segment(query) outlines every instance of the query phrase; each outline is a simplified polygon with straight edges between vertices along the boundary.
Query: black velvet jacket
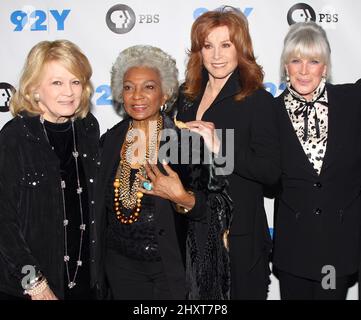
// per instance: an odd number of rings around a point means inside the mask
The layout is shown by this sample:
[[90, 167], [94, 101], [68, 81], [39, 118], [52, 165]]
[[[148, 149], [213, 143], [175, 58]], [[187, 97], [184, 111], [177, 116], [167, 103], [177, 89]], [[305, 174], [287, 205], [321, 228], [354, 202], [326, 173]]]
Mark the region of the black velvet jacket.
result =
[[[47, 279], [50, 287], [58, 298], [63, 298], [64, 274], [64, 244], [63, 207], [61, 194], [59, 161], [46, 139], [38, 116], [29, 116], [24, 113], [8, 122], [1, 131], [0, 136], [0, 280], [0, 290], [10, 295], [23, 296], [21, 281], [26, 274], [22, 274], [22, 268], [27, 265], [32, 265], [41, 271]], [[93, 187], [97, 157], [99, 133], [98, 121], [89, 113], [85, 119], [75, 121], [79, 157], [82, 162], [86, 178], [89, 199], [94, 205], [93, 196]], [[86, 227], [90, 229], [90, 242], [93, 247], [96, 243], [92, 204], [89, 210], [91, 221], [86, 221]], [[91, 247], [91, 266], [95, 264], [93, 255], [94, 251]], [[95, 271], [92, 270], [93, 284], [95, 284]]]
[[[175, 212], [170, 201], [155, 197], [155, 212], [157, 241], [172, 295], [171, 299], [185, 299], [187, 296], [192, 299], [221, 298], [226, 298], [229, 289], [228, 276], [227, 254], [222, 242], [221, 234], [229, 225], [231, 210], [231, 202], [226, 191], [226, 184], [219, 181], [211, 173], [205, 165], [182, 165], [170, 163], [172, 167], [179, 175], [186, 188], [191, 189], [195, 192], [196, 200], [196, 205], [186, 216]], [[106, 247], [105, 235], [106, 225], [106, 187], [114, 167], [119, 158], [119, 154], [129, 125], [128, 119], [121, 122], [108, 131], [101, 139], [101, 165], [97, 176], [96, 195], [96, 217], [98, 224], [97, 235], [99, 243], [97, 260], [99, 262], [98, 270], [102, 270], [103, 255]], [[179, 133], [171, 119], [163, 114], [164, 124], [164, 129], [174, 129]], [[173, 147], [175, 142], [180, 148], [180, 139], [173, 135], [168, 141]], [[212, 271], [220, 271], [218, 274]]]

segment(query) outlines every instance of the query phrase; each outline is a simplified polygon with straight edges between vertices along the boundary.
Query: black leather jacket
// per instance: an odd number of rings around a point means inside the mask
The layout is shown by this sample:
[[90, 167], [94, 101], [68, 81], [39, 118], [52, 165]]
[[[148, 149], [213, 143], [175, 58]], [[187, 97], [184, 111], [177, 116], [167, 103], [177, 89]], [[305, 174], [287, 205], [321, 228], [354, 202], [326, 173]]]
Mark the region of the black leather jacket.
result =
[[[64, 244], [63, 209], [60, 186], [60, 174], [59, 161], [46, 139], [38, 116], [30, 116], [25, 113], [9, 121], [1, 131], [0, 136], [0, 280], [0, 291], [13, 295], [22, 296], [23, 292], [20, 280], [26, 275], [21, 273], [23, 266], [32, 265], [41, 270], [47, 279], [50, 287], [59, 298], [63, 298], [64, 274]], [[92, 285], [96, 284], [96, 271], [92, 268], [95, 263], [93, 247], [96, 245], [95, 232], [96, 225], [93, 216], [93, 187], [97, 161], [99, 130], [98, 122], [93, 115], [89, 114], [84, 119], [75, 121], [78, 150], [84, 169], [90, 203], [89, 214], [90, 220], [85, 223], [90, 229], [90, 245]]]

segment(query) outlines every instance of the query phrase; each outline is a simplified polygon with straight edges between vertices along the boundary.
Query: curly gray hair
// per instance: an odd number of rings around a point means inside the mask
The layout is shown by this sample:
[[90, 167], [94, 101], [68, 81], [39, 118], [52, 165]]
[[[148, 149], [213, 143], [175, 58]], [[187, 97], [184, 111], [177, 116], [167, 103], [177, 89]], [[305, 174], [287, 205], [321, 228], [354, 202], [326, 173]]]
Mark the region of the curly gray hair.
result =
[[167, 107], [167, 111], [169, 110], [177, 98], [178, 90], [178, 70], [176, 66], [176, 61], [168, 54], [163, 51], [159, 48], [147, 45], [136, 45], [123, 50], [118, 56], [112, 68], [111, 75], [111, 86], [113, 99], [119, 103], [123, 104], [123, 99], [122, 95], [124, 75], [131, 67], [148, 67], [157, 70], [160, 74], [162, 89], [163, 93], [167, 95], [167, 99], [166, 103]]

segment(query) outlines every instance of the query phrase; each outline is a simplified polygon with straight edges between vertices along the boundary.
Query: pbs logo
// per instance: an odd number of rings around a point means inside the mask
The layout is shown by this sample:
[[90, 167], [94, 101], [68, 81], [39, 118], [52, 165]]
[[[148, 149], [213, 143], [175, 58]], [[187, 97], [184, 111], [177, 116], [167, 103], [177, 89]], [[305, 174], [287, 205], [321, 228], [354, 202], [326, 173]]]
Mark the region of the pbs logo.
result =
[[15, 89], [11, 84], [3, 82], [1, 83], [0, 84], [0, 112], [9, 112], [10, 100], [12, 96], [15, 92]]
[[107, 13], [106, 18], [106, 22], [109, 29], [115, 33], [119, 34], [123, 34], [127, 33], [132, 30], [136, 22], [136, 16], [133, 10], [129, 6], [122, 4], [117, 4], [110, 8]]
[[292, 25], [299, 22], [307, 22], [312, 21], [316, 22], [316, 14], [313, 8], [307, 4], [303, 3], [298, 3], [291, 7], [287, 15], [287, 20], [289, 25]]

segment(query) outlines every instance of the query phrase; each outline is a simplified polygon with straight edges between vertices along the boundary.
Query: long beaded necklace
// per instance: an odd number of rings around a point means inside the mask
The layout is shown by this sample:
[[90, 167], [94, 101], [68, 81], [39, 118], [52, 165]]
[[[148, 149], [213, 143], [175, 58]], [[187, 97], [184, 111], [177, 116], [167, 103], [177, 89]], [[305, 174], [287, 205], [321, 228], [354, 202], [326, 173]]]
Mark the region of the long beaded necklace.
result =
[[[132, 186], [130, 186], [131, 166], [130, 160], [133, 151], [132, 146], [135, 141], [133, 124], [131, 121], [127, 133], [121, 152], [121, 158], [115, 177], [113, 185], [114, 187], [114, 209], [118, 220], [124, 224], [131, 224], [138, 221], [141, 209], [141, 204], [143, 193], [139, 191], [137, 191], [140, 185], [140, 179], [136, 176]], [[156, 152], [159, 138], [159, 134], [163, 125], [163, 119], [161, 115], [157, 121], [156, 130], [153, 130], [149, 145], [146, 149], [145, 160], [140, 166], [137, 173], [146, 177], [145, 164], [149, 159], [153, 159]], [[124, 208], [131, 209], [136, 209], [127, 217], [120, 209], [120, 203]]]
[[[80, 218], [81, 222], [80, 227], [80, 238], [79, 251], [76, 263], [76, 268], [73, 276], [71, 280], [69, 269], [69, 265], [70, 257], [68, 253], [67, 232], [67, 227], [69, 223], [66, 212], [65, 194], [65, 190], [66, 186], [65, 181], [61, 179], [60, 182], [62, 198], [63, 210], [63, 216], [64, 238], [64, 260], [65, 264], [68, 283], [68, 288], [71, 289], [76, 286], [76, 279], [79, 269], [82, 265], [81, 255], [82, 251], [83, 238], [86, 224], [84, 224], [82, 204], [82, 199], [81, 195], [83, 190], [80, 184], [80, 179], [78, 161], [79, 152], [77, 151], [75, 133], [74, 120], [72, 117], [71, 121], [71, 125], [73, 138], [73, 149], [72, 156], [74, 157], [75, 163], [77, 183], [77, 191], [79, 203]], [[44, 118], [40, 115], [40, 121], [47, 141], [54, 151], [54, 147], [51, 145], [44, 123]]]

